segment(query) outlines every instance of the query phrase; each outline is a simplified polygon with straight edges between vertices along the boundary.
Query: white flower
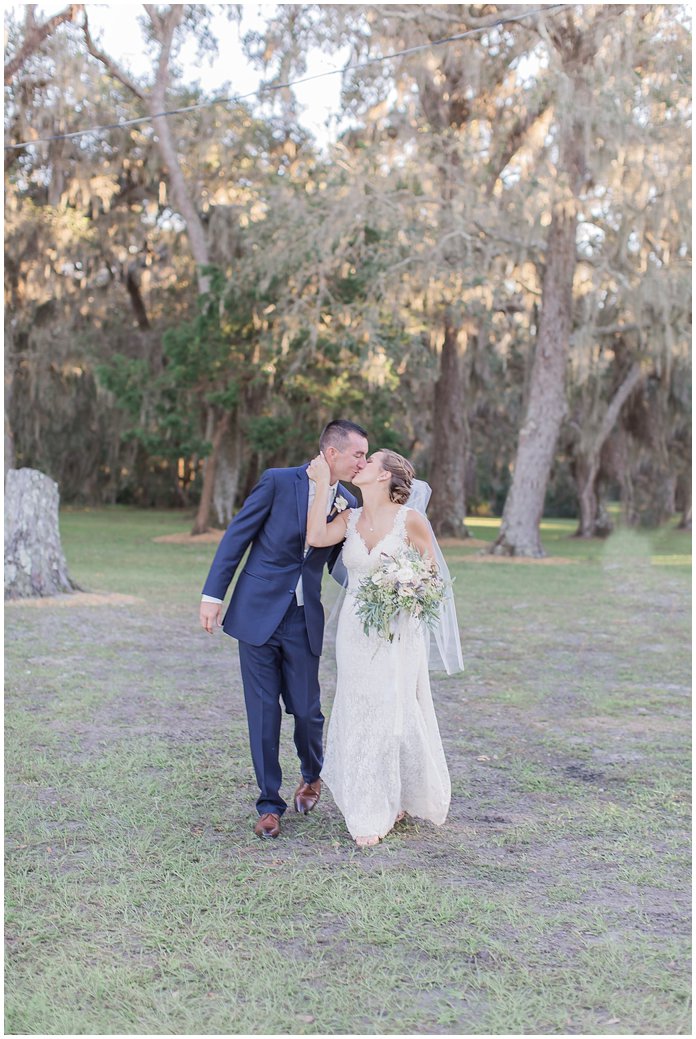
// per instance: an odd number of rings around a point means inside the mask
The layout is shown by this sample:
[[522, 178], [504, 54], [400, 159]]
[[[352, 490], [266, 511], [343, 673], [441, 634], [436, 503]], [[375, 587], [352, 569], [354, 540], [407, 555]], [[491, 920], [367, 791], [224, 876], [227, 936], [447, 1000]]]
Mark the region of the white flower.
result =
[[402, 566], [398, 571], [396, 576], [400, 583], [404, 583], [409, 582], [414, 580], [415, 576], [414, 572], [412, 568], [408, 566]]
[[348, 506], [348, 501], [341, 495], [339, 495], [335, 498], [333, 506], [337, 513], [344, 511]]
[[377, 570], [372, 576], [371, 580], [374, 585], [381, 586], [382, 582], [383, 575]]

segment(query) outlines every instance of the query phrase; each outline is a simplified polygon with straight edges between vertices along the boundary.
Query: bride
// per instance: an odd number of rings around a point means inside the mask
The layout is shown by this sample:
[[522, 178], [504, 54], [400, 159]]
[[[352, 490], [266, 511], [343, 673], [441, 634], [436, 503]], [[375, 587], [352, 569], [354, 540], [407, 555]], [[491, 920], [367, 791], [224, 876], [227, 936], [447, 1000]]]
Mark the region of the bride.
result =
[[[428, 631], [412, 617], [401, 614], [393, 642], [372, 631], [366, 635], [356, 611], [355, 591], [362, 580], [380, 567], [380, 553], [396, 551], [406, 543], [416, 548], [421, 554], [445, 566], [426, 517], [407, 505], [415, 475], [411, 463], [393, 451], [381, 450], [373, 453], [353, 482], [361, 489], [363, 507], [342, 511], [328, 523], [324, 507], [329, 488], [329, 467], [321, 454], [311, 461], [307, 474], [318, 486], [308, 519], [307, 540], [311, 547], [324, 547], [344, 541], [343, 559], [348, 575], [347, 593], [339, 617], [336, 639], [338, 682], [328, 730], [325, 760], [321, 775], [328, 785], [357, 846], [376, 845], [406, 813], [443, 825], [447, 815], [451, 794], [450, 781], [432, 701], [428, 669]], [[449, 640], [456, 643], [454, 671], [462, 666], [458, 632]]]

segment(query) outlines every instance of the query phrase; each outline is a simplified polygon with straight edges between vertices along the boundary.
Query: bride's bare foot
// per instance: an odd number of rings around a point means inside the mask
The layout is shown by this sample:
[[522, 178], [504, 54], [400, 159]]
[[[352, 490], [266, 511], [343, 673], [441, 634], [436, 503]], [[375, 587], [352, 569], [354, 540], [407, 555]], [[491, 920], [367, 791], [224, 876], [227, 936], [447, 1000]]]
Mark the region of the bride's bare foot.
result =
[[377, 845], [379, 842], [379, 836], [366, 836], [364, 837], [360, 836], [355, 838], [355, 842], [358, 847], [367, 847]]

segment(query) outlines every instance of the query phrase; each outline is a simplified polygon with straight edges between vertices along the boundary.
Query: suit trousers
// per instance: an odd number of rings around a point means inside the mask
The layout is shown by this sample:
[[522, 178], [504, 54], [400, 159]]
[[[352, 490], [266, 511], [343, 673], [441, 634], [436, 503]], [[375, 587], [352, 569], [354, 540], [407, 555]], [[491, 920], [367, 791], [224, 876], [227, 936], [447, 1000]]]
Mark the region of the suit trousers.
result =
[[279, 752], [282, 713], [280, 703], [282, 699], [286, 712], [294, 716], [294, 740], [300, 762], [302, 778], [309, 783], [319, 778], [323, 760], [322, 741], [324, 718], [320, 708], [319, 657], [312, 654], [309, 644], [303, 607], [298, 606], [294, 597], [280, 624], [267, 642], [259, 647], [240, 641], [239, 650], [252, 760], [260, 793], [256, 803], [258, 813], [273, 812], [282, 815], [288, 806], [280, 794], [282, 779]]

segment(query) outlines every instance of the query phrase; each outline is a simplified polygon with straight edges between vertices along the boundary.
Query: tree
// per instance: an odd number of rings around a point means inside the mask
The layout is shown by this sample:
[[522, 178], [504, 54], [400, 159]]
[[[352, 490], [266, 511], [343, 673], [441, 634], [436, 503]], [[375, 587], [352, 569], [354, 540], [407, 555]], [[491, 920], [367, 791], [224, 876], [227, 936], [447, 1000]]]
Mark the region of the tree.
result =
[[[620, 488], [624, 502], [624, 517], [635, 523], [642, 512], [653, 517], [667, 515], [674, 506], [674, 480], [688, 494], [683, 457], [690, 459], [690, 442], [684, 434], [690, 407], [689, 387], [690, 297], [690, 161], [688, 131], [690, 104], [681, 87], [687, 58], [685, 33], [678, 20], [650, 17], [634, 25], [635, 46], [651, 59], [634, 63], [640, 71], [629, 81], [631, 89], [612, 90], [621, 161], [606, 162], [600, 170], [604, 194], [600, 202], [591, 191], [581, 207], [575, 294], [573, 341], [568, 378], [569, 413], [564, 436], [577, 483], [580, 506], [579, 536], [608, 533], [611, 526], [602, 498], [610, 489]], [[632, 475], [624, 466], [645, 466], [645, 450], [674, 476], [646, 482], [656, 496], [662, 486], [667, 496], [662, 503], [635, 500]], [[648, 45], [659, 38], [660, 48]]]
[[[466, 476], [469, 465], [470, 377], [480, 348], [486, 346], [491, 325], [487, 311], [486, 264], [494, 263], [495, 252], [472, 223], [478, 200], [485, 204], [497, 180], [548, 103], [547, 97], [534, 96], [523, 120], [505, 118], [515, 76], [512, 70], [525, 48], [524, 38], [496, 25], [520, 14], [508, 9], [479, 18], [465, 5], [438, 5], [409, 9], [394, 4], [368, 8], [324, 5], [318, 19], [315, 7], [282, 9], [269, 24], [262, 40], [252, 39], [262, 55], [278, 56], [278, 74], [304, 70], [304, 50], [310, 40], [329, 47], [349, 42], [356, 59], [371, 58], [475, 27], [490, 30], [480, 37], [454, 42], [442, 49], [395, 59], [394, 65], [376, 64], [346, 75], [343, 101], [361, 126], [345, 133], [344, 144], [376, 142], [384, 163], [393, 164], [397, 172], [391, 183], [382, 175], [372, 193], [375, 207], [397, 209], [400, 219], [399, 240], [407, 242], [411, 253], [384, 264], [379, 280], [380, 293], [400, 296], [410, 326], [418, 311], [413, 301], [426, 298], [429, 312], [422, 311], [423, 339], [436, 353], [438, 369], [433, 388], [430, 458], [433, 525], [439, 535], [465, 536]], [[486, 162], [472, 163], [469, 156], [485, 151]]]
[[[260, 38], [251, 41], [266, 62], [277, 59], [277, 75], [304, 71], [304, 53], [309, 41], [331, 47], [350, 41], [355, 58], [373, 57], [472, 28], [485, 30], [479, 37], [365, 67], [345, 77], [344, 102], [359, 125], [345, 132], [344, 143], [381, 151], [383, 163], [399, 170], [391, 182], [380, 176], [373, 194], [375, 206], [401, 206], [401, 235], [411, 254], [383, 267], [379, 287], [397, 296], [411, 324], [421, 292], [431, 308], [421, 308], [424, 341], [434, 344], [441, 372], [435, 383], [429, 448], [435, 522], [439, 533], [461, 533], [473, 416], [494, 410], [476, 395], [483, 389], [473, 372], [486, 368], [491, 351], [513, 358], [526, 354], [525, 339], [536, 340], [522, 384], [526, 419], [521, 421], [516, 462], [497, 551], [542, 554], [538, 531], [561, 425], [567, 413], [566, 391], [571, 340], [592, 332], [581, 325], [587, 313], [575, 315], [573, 289], [580, 260], [618, 274], [610, 240], [590, 257], [580, 250], [587, 222], [614, 209], [614, 197], [607, 194], [612, 169], [641, 132], [647, 151], [657, 138], [650, 121], [636, 105], [635, 74], [650, 69], [656, 91], [663, 89], [666, 64], [655, 56], [667, 35], [679, 36], [678, 19], [622, 7], [554, 12], [523, 23], [524, 9], [500, 7], [483, 15], [461, 4], [412, 9], [397, 5], [322, 7], [319, 18], [314, 7], [293, 6], [292, 11], [281, 8]], [[605, 425], [586, 433], [583, 444], [594, 453], [610, 434]], [[503, 350], [495, 343], [491, 311], [508, 317]], [[604, 416], [615, 422], [626, 400], [625, 387]], [[596, 334], [603, 337], [607, 314], [596, 313]], [[577, 461], [577, 479], [588, 469]], [[622, 194], [615, 209], [631, 202]]]
[[75, 23], [83, 9], [83, 4], [72, 4], [40, 23], [36, 20], [36, 4], [26, 4], [25, 9], [24, 31], [21, 40], [15, 42], [12, 54], [5, 63], [4, 70], [4, 80], [5, 86], [9, 85], [23, 68], [31, 56], [39, 50], [46, 39], [53, 34], [60, 25], [71, 22]]
[[576, 243], [579, 197], [589, 178], [589, 132], [588, 115], [591, 111], [591, 88], [587, 75], [597, 46], [609, 33], [606, 14], [598, 14], [588, 28], [578, 27], [569, 11], [563, 24], [556, 22], [547, 28], [542, 17], [538, 25], [549, 49], [549, 60], [558, 77], [557, 141], [558, 161], [558, 179], [551, 205], [550, 223], [546, 249], [538, 339], [532, 368], [526, 414], [519, 435], [513, 480], [505, 505], [500, 532], [492, 550], [498, 553], [534, 556], [544, 555], [538, 534], [547, 484], [560, 427], [566, 411], [565, 382], [572, 318], [573, 281], [576, 263]]
[[[204, 43], [211, 44], [212, 40], [205, 25], [209, 12], [205, 5], [172, 5], [161, 7], [147, 3], [144, 7], [148, 21], [149, 38], [157, 55], [154, 79], [148, 90], [143, 88], [93, 41], [86, 14], [82, 25], [88, 52], [105, 66], [106, 70], [145, 104], [150, 115], [156, 132], [156, 142], [166, 168], [168, 181], [176, 207], [185, 221], [190, 248], [195, 262], [199, 294], [204, 295], [210, 291], [211, 255], [205, 229], [194, 194], [184, 175], [180, 158], [168, 117], [161, 114], [166, 111], [171, 72], [171, 62], [184, 29], [193, 30]], [[217, 421], [212, 411], [207, 418], [212, 437], [212, 452], [205, 466], [210, 470], [205, 476], [201, 498], [204, 509], [208, 509], [213, 497], [217, 462], [229, 424], [229, 415], [223, 414]], [[198, 519], [193, 531], [206, 527], [208, 521]]]
[[616, 424], [622, 408], [645, 377], [639, 363], [635, 361], [623, 375], [615, 388], [596, 428], [587, 422], [581, 427], [579, 441], [574, 453], [574, 475], [578, 488], [580, 519], [577, 535], [583, 537], [609, 534], [612, 528], [608, 515], [603, 508], [598, 486], [602, 450]]
[[[111, 500], [122, 490], [122, 471], [132, 472], [135, 461], [120, 441], [118, 413], [96, 384], [93, 367], [113, 350], [158, 357], [158, 326], [164, 313], [172, 321], [188, 301], [187, 274], [175, 245], [177, 236], [162, 191], [161, 168], [147, 135], [131, 129], [109, 131], [104, 140], [63, 141], [61, 149], [40, 145], [16, 153], [6, 169], [5, 251], [7, 416], [19, 465], [42, 469], [58, 480], [67, 500]], [[20, 140], [59, 128], [89, 98], [96, 117], [133, 116], [127, 97], [109, 88], [93, 63], [86, 69], [70, 35], [58, 34], [46, 42], [42, 56], [31, 59], [23, 79], [9, 89], [6, 110], [13, 138]]]
[[7, 475], [5, 490], [5, 599], [14, 599], [53, 595], [73, 591], [76, 587], [70, 579], [60, 540], [58, 516], [59, 495], [57, 485], [50, 478], [35, 470], [23, 468], [10, 470]]
[[[519, 431], [530, 408], [546, 398], [539, 364], [554, 353], [552, 427], [565, 414], [538, 470], [536, 505], [574, 515], [573, 485], [583, 500], [581, 530], [598, 532], [606, 523], [606, 497], [621, 494], [625, 516], [636, 523], [688, 508], [689, 154], [688, 27], [674, 8], [548, 10], [535, 28], [527, 9], [462, 5], [282, 6], [253, 46], [269, 57], [278, 85], [300, 70], [310, 41], [333, 49], [350, 40], [355, 58], [374, 57], [466, 30], [474, 35], [346, 73], [343, 100], [351, 121], [327, 155], [321, 155], [299, 126], [291, 90], [273, 92], [282, 103], [255, 118], [247, 106], [203, 106], [169, 121], [181, 172], [204, 231], [209, 265], [197, 268], [157, 135], [151, 123], [7, 153], [6, 184], [7, 386], [18, 465], [38, 466], [59, 479], [64, 499], [201, 504], [197, 528], [226, 521], [263, 466], [288, 464], [312, 451], [318, 425], [339, 413], [350, 413], [373, 431], [372, 442], [401, 449], [433, 483], [437, 532], [462, 534], [465, 507], [500, 511], [510, 486]], [[85, 53], [85, 33], [67, 21], [32, 54], [6, 92], [6, 134], [13, 141], [74, 129], [89, 98], [91, 123], [159, 113], [148, 106], [156, 75], [129, 86], [103, 75], [104, 61]], [[180, 77], [172, 58], [187, 32], [206, 35], [206, 8], [144, 13], [156, 69], [173, 69], [164, 103], [175, 108], [207, 100]], [[581, 188], [574, 188], [574, 125], [590, 140], [578, 148]], [[566, 204], [575, 209], [575, 236], [562, 223]], [[559, 348], [551, 321], [554, 300], [564, 339]], [[22, 43], [22, 25], [10, 31], [10, 54]], [[597, 48], [583, 65], [584, 46], [595, 31]], [[622, 32], [599, 31], [614, 20]], [[196, 271], [209, 279], [202, 295]]]
[[[663, 28], [659, 17], [651, 23], [650, 10], [612, 5], [580, 15], [568, 10], [560, 21], [539, 20], [538, 29], [547, 46], [550, 67], [556, 79], [555, 143], [559, 176], [550, 197], [550, 218], [544, 269], [540, 322], [526, 414], [519, 437], [513, 480], [503, 513], [501, 529], [492, 552], [535, 556], [544, 555], [538, 534], [547, 483], [561, 424], [566, 413], [567, 364], [573, 315], [573, 285], [576, 272], [578, 223], [584, 207], [603, 195], [606, 169], [621, 153], [622, 143], [632, 139], [639, 127], [648, 138], [651, 131], [636, 110], [632, 70], [655, 66], [654, 46]], [[638, 375], [631, 367], [626, 386], [618, 391], [604, 418], [615, 420]], [[609, 435], [604, 421], [598, 435], [590, 438], [592, 456]], [[580, 462], [576, 470], [594, 482], [597, 474], [596, 459], [588, 465]], [[616, 70], [609, 98], [604, 95], [608, 68]], [[589, 488], [584, 507], [592, 507], [592, 493]], [[619, 17], [624, 31], [615, 31]], [[593, 152], [592, 142], [602, 142]]]
[[[164, 319], [173, 323], [192, 303], [185, 253], [177, 247], [182, 222], [171, 206], [167, 178], [151, 126], [112, 130], [99, 137], [59, 142], [16, 153], [5, 174], [11, 178], [6, 263], [16, 355], [7, 358], [6, 387], [13, 384], [17, 392], [9, 402], [22, 464], [40, 464], [58, 477], [68, 498], [129, 494], [144, 502], [162, 499], [161, 478], [171, 471], [172, 501], [179, 497], [178, 459], [167, 458], [164, 469], [149, 464], [143, 441], [107, 433], [91, 437], [82, 450], [66, 449], [66, 438], [73, 424], [75, 437], [83, 437], [85, 427], [100, 434], [105, 421], [119, 430], [119, 411], [94, 380], [94, 367], [116, 352], [145, 365], [158, 378], [163, 361], [159, 343]], [[75, 47], [75, 32], [53, 35], [12, 87], [7, 112], [13, 138], [21, 140], [72, 127], [88, 96], [92, 119], [107, 123], [141, 114], [140, 87], [134, 91], [106, 80], [98, 65]], [[227, 109], [204, 109], [185, 120], [178, 136], [192, 181], [204, 189], [208, 221], [215, 203], [221, 201], [220, 160], [210, 161], [218, 140], [229, 140], [247, 117], [246, 110], [232, 106]], [[64, 413], [61, 398], [71, 392], [65, 407], [84, 403], [72, 424]], [[171, 34], [172, 25], [154, 12], [158, 31]], [[158, 87], [162, 86], [166, 61], [162, 55], [158, 67]], [[176, 103], [195, 103], [199, 98], [189, 92]], [[205, 28], [202, 12], [185, 15]], [[46, 435], [53, 416], [60, 427]], [[38, 408], [43, 422], [28, 419]], [[132, 324], [127, 321], [126, 306], [132, 311]]]
[[206, 293], [209, 287], [209, 277], [206, 271], [210, 264], [210, 255], [204, 226], [191, 188], [186, 182], [169, 119], [161, 114], [166, 111], [171, 75], [171, 63], [185, 31], [194, 31], [205, 44], [211, 45], [212, 41], [205, 24], [208, 17], [208, 10], [205, 5], [190, 5], [180, 4], [165, 6], [145, 4], [149, 42], [156, 55], [154, 80], [149, 87], [142, 86], [97, 45], [92, 37], [86, 9], [82, 26], [86, 45], [90, 54], [104, 66], [108, 73], [128, 90], [146, 106], [156, 132], [156, 142], [164, 164], [175, 204], [186, 225], [190, 248], [196, 265], [199, 292]]

